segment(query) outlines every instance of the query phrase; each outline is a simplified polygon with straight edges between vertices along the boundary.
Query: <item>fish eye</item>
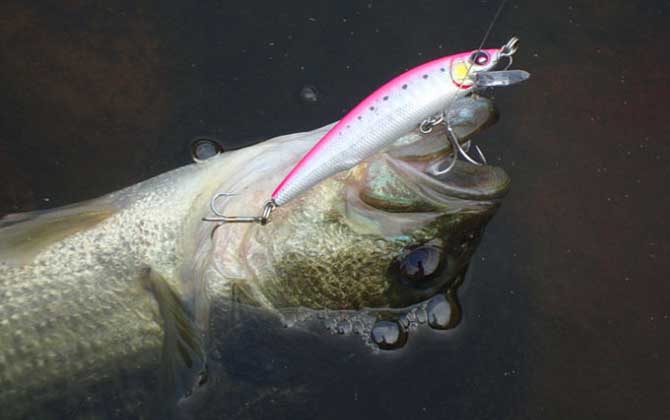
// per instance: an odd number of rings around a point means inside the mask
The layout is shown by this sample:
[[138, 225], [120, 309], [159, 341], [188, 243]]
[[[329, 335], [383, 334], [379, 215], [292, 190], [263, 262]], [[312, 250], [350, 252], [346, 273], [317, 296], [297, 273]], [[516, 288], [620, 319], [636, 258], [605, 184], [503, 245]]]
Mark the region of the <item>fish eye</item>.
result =
[[488, 53], [487, 53], [483, 51], [478, 51], [474, 53], [473, 53], [470, 58], [470, 62], [475, 64], [478, 65], [484, 65], [488, 63], [490, 58]]
[[446, 264], [446, 260], [443, 255], [442, 249], [436, 246], [430, 245], [422, 245], [407, 251], [395, 259], [391, 265], [391, 274], [403, 285], [414, 288], [428, 288], [433, 286], [433, 281], [442, 271]]

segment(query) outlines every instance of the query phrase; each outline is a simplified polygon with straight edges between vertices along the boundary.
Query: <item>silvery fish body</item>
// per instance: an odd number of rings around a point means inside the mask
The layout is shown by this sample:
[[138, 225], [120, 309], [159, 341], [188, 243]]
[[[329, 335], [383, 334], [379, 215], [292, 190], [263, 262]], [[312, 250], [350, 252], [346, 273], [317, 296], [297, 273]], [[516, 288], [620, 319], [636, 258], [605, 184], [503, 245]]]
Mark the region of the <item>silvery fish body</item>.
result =
[[[40, 417], [68, 399], [69, 395], [87, 396], [106, 383], [120, 393], [143, 394], [166, 388], [188, 388], [191, 384], [182, 371], [191, 371], [197, 376], [205, 364], [204, 346], [211, 308], [232, 300], [265, 308], [281, 317], [288, 308], [347, 310], [408, 307], [443, 292], [462, 277], [485, 225], [510, 184], [503, 170], [490, 166], [476, 167], [459, 162], [445, 178], [430, 176], [430, 167], [444, 163], [451, 151], [438, 130], [428, 136], [414, 132], [398, 140], [392, 148], [372, 157], [352, 169], [327, 180], [274, 213], [270, 225], [223, 225], [211, 236], [213, 224], [201, 220], [208, 215], [210, 197], [221, 191], [239, 194], [220, 203], [224, 212], [240, 213], [271, 193], [272, 189], [331, 126], [312, 131], [285, 136], [180, 168], [104, 197], [53, 210], [11, 215], [0, 221], [0, 403], [4, 418]], [[120, 378], [139, 372], [160, 372], [140, 389], [129, 389]], [[428, 257], [419, 271], [408, 262], [418, 248]], [[125, 404], [127, 412], [142, 416], [147, 406]], [[472, 134], [486, 121], [479, 120], [462, 129]]]

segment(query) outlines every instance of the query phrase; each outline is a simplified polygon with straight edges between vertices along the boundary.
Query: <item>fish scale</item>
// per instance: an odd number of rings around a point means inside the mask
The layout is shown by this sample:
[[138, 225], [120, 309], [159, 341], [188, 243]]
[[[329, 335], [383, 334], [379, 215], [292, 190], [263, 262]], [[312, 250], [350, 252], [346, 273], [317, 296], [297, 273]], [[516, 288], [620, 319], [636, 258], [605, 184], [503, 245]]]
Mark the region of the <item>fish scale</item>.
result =
[[[308, 132], [284, 136], [173, 171], [96, 200], [45, 212], [15, 215], [0, 221], [0, 405], [3, 419], [48, 417], [55, 409], [92, 410], [115, 405], [108, 397], [125, 402], [151, 402], [157, 382], [169, 384], [169, 379], [159, 375], [167, 364], [161, 362], [169, 328], [160, 318], [174, 308], [162, 306], [160, 297], [172, 294], [194, 313], [182, 313], [171, 325], [183, 330], [189, 314], [199, 321], [198, 326], [221, 325], [221, 319], [209, 319], [208, 304], [217, 313], [224, 313], [234, 289], [247, 303], [265, 308], [280, 316], [284, 304], [338, 311], [370, 306], [385, 307], [424, 298], [434, 291], [395, 290], [401, 286], [388, 274], [389, 262], [403, 254], [401, 247], [418, 245], [431, 238], [452, 236], [448, 232], [485, 223], [507, 188], [507, 177], [479, 176], [476, 187], [494, 188], [498, 196], [463, 201], [453, 196], [463, 214], [432, 199], [439, 191], [427, 196], [398, 197], [392, 192], [417, 181], [410, 175], [389, 170], [390, 193], [376, 191], [374, 208], [361, 202], [363, 192], [375, 188], [364, 174], [368, 167], [387, 164], [389, 156], [381, 153], [354, 170], [328, 180], [277, 211], [278, 222], [270, 226], [244, 225], [227, 226], [211, 237], [211, 224], [203, 223], [211, 196], [234, 187], [243, 192], [238, 199], [220, 202], [226, 211], [241, 211], [268, 194], [281, 178], [332, 126]], [[154, 293], [142, 280], [147, 267], [167, 281], [168, 293]], [[120, 408], [125, 417], [166, 418], [144, 412], [133, 403]], [[40, 224], [41, 219], [58, 224], [69, 234], [62, 236], [50, 230], [52, 223]], [[410, 212], [387, 211], [401, 199]], [[72, 217], [85, 224], [71, 231], [66, 222]], [[399, 139], [400, 147], [412, 147], [417, 137]], [[490, 167], [479, 169], [488, 174], [500, 173], [501, 169]], [[436, 142], [439, 132], [421, 138]], [[179, 341], [183, 348], [198, 339]], [[114, 209], [110, 215], [101, 210], [100, 205]], [[445, 283], [459, 273], [445, 273]], [[26, 235], [37, 241], [25, 247]], [[197, 297], [204, 289], [204, 307]], [[433, 189], [432, 182], [417, 190]], [[433, 158], [440, 154], [432, 149], [428, 155]], [[174, 395], [160, 401], [174, 401]]]
[[[190, 167], [148, 181], [143, 189], [132, 187], [116, 194], [134, 199], [132, 204], [92, 229], [77, 233], [44, 249], [30, 264], [14, 266], [0, 260], [0, 292], [4, 298], [0, 309], [0, 407], [15, 407], [17, 414], [30, 406], [17, 407], [16, 401], [31, 401], [36, 405], [68, 389], [73, 392], [80, 386], [99, 382], [110, 375], [115, 366], [126, 366], [130, 363], [158, 367], [162, 335], [161, 325], [157, 321], [157, 310], [153, 297], [136, 282], [142, 265], [149, 264], [168, 273], [173, 280], [181, 262], [176, 241], [167, 238], [176, 238], [182, 221], [188, 213], [198, 190], [189, 191], [193, 185], [181, 183], [182, 189], [176, 188], [172, 181], [177, 174], [187, 172], [194, 176], [192, 182], [198, 182], [198, 168]], [[170, 193], [179, 193], [185, 200], [172, 200]], [[5, 412], [11, 418], [13, 412]]]

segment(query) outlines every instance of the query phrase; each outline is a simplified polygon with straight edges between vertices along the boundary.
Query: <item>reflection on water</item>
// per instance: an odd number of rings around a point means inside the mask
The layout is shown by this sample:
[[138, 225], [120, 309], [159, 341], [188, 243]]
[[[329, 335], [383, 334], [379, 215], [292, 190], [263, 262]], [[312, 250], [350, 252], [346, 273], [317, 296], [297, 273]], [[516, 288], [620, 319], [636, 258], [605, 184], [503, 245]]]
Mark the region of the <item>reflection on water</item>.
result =
[[[309, 328], [284, 328], [274, 317], [252, 311], [224, 321], [212, 342], [209, 377], [180, 407], [185, 418], [278, 418], [545, 418], [668, 418], [669, 374], [662, 356], [669, 351], [668, 248], [663, 222], [670, 204], [663, 180], [670, 178], [670, 134], [661, 100], [667, 91], [670, 62], [666, 56], [668, 2], [555, 3], [509, 2], [489, 41], [498, 45], [515, 33], [522, 41], [515, 63], [534, 75], [527, 85], [496, 94], [502, 115], [499, 125], [485, 135], [487, 155], [512, 175], [513, 188], [487, 232], [459, 294], [463, 312], [459, 328], [440, 332], [420, 327], [400, 351], [372, 353], [355, 335], [324, 334]], [[355, 2], [248, 5], [162, 3], [161, 7], [129, 1], [108, 9], [72, 2], [54, 7], [9, 1], [3, 6], [0, 53], [3, 115], [0, 119], [0, 212], [50, 207], [94, 197], [188, 162], [189, 141], [197, 136], [219, 139], [226, 148], [240, 147], [267, 136], [313, 128], [335, 119], [377, 85], [406, 68], [448, 52], [475, 47], [494, 10], [492, 3], [432, 2], [410, 5], [400, 2]], [[152, 379], [122, 378], [96, 395], [77, 395], [51, 411], [67, 417], [90, 413], [119, 419], [137, 397], [114, 393]], [[304, 86], [318, 86], [318, 102], [307, 104], [306, 94]], [[393, 327], [383, 324], [378, 339], [393, 340]], [[427, 319], [441, 322], [448, 316], [444, 310]]]

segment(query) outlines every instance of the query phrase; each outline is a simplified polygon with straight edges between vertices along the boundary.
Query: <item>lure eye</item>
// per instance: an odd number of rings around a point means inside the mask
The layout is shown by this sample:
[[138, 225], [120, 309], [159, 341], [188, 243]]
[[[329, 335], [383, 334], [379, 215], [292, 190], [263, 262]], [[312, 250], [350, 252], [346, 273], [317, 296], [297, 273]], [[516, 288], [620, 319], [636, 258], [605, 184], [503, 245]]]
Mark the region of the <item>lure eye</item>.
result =
[[401, 284], [409, 287], [422, 289], [433, 286], [432, 281], [441, 273], [446, 262], [441, 249], [435, 246], [427, 245], [422, 245], [398, 257], [392, 264], [391, 271]]
[[470, 58], [471, 62], [477, 65], [484, 65], [488, 63], [490, 58], [488, 54], [486, 52], [482, 51], [478, 51], [478, 52], [473, 53]]

